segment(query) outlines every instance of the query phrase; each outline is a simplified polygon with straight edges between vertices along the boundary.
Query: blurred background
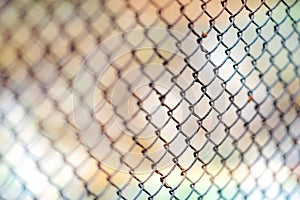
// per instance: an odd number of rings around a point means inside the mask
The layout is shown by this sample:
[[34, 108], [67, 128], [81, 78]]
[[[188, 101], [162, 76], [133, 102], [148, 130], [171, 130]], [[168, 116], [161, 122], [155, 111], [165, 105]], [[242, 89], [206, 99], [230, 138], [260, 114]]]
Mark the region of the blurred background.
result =
[[207, 0], [86, 0], [41, 1], [33, 0], [2, 0], [0, 4], [0, 149], [0, 199], [300, 199], [300, 117], [300, 78], [299, 74], [300, 56], [300, 1], [296, 0], [238, 0]]

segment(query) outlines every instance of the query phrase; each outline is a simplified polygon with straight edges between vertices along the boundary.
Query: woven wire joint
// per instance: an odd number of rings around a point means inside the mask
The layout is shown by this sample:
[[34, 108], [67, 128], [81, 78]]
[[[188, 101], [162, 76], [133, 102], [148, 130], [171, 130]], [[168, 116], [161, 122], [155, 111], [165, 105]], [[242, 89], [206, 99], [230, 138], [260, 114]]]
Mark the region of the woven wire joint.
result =
[[270, 1], [194, 1], [117, 0], [103, 1], [4, 1], [0, 3], [0, 91], [0, 117], [1, 121], [0, 138], [0, 199], [257, 199], [300, 199], [300, 164], [299, 131], [300, 123], [299, 56], [300, 47], [299, 12], [300, 4], [298, 0]]

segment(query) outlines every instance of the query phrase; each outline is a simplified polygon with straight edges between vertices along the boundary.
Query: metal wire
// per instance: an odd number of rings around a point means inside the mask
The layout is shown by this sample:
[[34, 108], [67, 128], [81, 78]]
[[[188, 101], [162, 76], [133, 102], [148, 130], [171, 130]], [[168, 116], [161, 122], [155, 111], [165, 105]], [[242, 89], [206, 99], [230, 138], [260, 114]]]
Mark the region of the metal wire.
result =
[[0, 199], [300, 199], [300, 117], [299, 67], [300, 63], [300, 2], [296, 0], [257, 1], [177, 0], [112, 0], [62, 1], [6, 0], [0, 2], [0, 115]]

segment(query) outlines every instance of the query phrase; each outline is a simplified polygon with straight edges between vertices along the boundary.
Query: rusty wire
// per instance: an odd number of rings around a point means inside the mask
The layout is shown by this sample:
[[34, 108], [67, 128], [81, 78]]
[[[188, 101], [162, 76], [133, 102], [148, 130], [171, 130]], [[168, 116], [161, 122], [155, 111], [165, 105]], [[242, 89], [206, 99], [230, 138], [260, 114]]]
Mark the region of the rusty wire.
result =
[[169, 0], [115, 0], [61, 1], [8, 0], [0, 2], [0, 114], [1, 118], [0, 137], [0, 199], [300, 199], [300, 148], [299, 144], [300, 112], [299, 66], [300, 62], [300, 4], [299, 0], [223, 1]]

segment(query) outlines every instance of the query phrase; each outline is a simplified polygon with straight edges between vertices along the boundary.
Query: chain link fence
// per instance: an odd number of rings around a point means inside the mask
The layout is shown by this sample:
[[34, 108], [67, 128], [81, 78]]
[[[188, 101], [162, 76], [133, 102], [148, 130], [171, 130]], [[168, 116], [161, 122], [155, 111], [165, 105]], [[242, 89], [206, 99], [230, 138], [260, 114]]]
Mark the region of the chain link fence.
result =
[[75, 1], [2, 0], [0, 4], [0, 119], [0, 199], [300, 199], [300, 82], [299, 70], [300, 62], [300, 1], [296, 0], [138, 0], [99, 0]]

